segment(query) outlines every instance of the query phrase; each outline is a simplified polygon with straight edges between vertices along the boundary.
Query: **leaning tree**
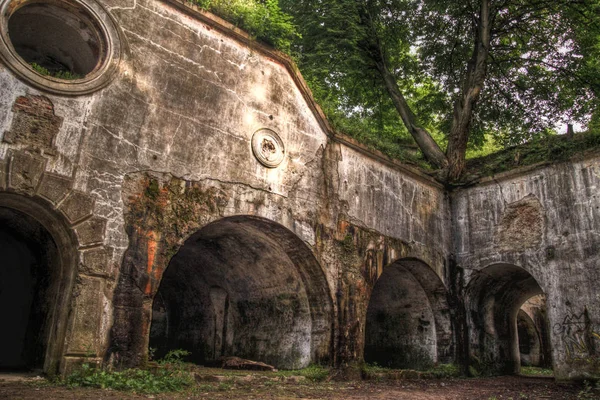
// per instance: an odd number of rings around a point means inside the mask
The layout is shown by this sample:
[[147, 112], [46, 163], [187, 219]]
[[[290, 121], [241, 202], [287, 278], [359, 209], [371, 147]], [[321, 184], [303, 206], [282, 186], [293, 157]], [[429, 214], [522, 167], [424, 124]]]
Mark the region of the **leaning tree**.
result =
[[[481, 143], [486, 133], [494, 135], [505, 144], [517, 144], [552, 128], [559, 122], [584, 121], [593, 110], [598, 89], [599, 0], [469, 0], [457, 2], [436, 0], [281, 0], [282, 9], [294, 16], [302, 37], [294, 48], [299, 65], [318, 99], [331, 110], [390, 119], [392, 109], [430, 162], [443, 170], [450, 181], [459, 180], [465, 169], [465, 155], [469, 143]], [[442, 132], [448, 142], [445, 153], [431, 135], [432, 130]]]

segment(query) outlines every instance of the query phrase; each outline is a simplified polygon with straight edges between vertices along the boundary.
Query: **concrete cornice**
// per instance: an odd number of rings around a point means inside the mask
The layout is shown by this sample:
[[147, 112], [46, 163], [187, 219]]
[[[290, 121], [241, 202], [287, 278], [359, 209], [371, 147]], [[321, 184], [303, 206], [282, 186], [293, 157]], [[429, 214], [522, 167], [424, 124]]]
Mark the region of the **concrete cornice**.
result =
[[348, 136], [335, 131], [320, 107], [315, 101], [309, 88], [293, 60], [287, 55], [271, 47], [258, 42], [247, 33], [232, 24], [186, 0], [161, 0], [172, 5], [181, 11], [249, 48], [284, 66], [302, 95], [321, 128], [331, 140], [346, 146], [388, 166], [398, 170], [424, 183], [443, 189], [444, 185], [432, 177], [415, 168], [393, 159], [376, 150], [372, 150], [363, 144]]

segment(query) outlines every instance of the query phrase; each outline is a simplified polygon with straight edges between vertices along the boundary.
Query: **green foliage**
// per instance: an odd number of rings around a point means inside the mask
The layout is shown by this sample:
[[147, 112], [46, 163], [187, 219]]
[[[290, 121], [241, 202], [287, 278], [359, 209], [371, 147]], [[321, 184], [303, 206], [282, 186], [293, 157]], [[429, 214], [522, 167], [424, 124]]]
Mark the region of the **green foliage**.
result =
[[294, 375], [304, 376], [307, 379], [314, 382], [321, 382], [327, 380], [329, 376], [330, 372], [329, 368], [316, 364], [312, 364], [302, 370], [294, 371]]
[[64, 383], [71, 387], [91, 387], [124, 391], [131, 391], [139, 393], [155, 393], [181, 391], [191, 386], [194, 380], [190, 372], [185, 370], [182, 358], [190, 353], [183, 350], [175, 350], [168, 353], [159, 363], [159, 368], [155, 371], [140, 369], [128, 369], [121, 371], [110, 371], [96, 368], [84, 363], [81, 368], [66, 378]]
[[[440, 364], [430, 368], [421, 372], [421, 376], [425, 378], [444, 379], [458, 377], [461, 375], [459, 367], [453, 364]], [[370, 378], [388, 374], [392, 375], [403, 370], [383, 367], [374, 362], [369, 364], [363, 364], [361, 371], [363, 376]]]
[[522, 366], [521, 369], [521, 375], [532, 376], [538, 376], [551, 377], [554, 375], [552, 369], [549, 369], [537, 367], [530, 367]]
[[546, 162], [560, 162], [569, 160], [575, 157], [584, 155], [586, 152], [600, 148], [600, 131], [587, 131], [589, 132], [577, 134], [571, 139], [563, 135], [554, 135], [550, 134], [519, 146], [511, 147], [501, 151], [484, 157], [472, 159], [468, 163], [468, 167], [469, 173], [481, 176], [485, 176], [492, 175], [520, 167]]
[[577, 399], [584, 400], [589, 400], [598, 399], [598, 396], [600, 396], [600, 383], [596, 382], [595, 384], [591, 382], [586, 380], [584, 381], [582, 390], [580, 390], [577, 396]]
[[440, 364], [426, 371], [428, 373], [432, 376], [431, 377], [443, 379], [448, 378], [456, 377], [461, 376], [460, 369], [457, 365], [453, 364]]
[[297, 376], [303, 376], [308, 380], [314, 382], [321, 382], [326, 381], [329, 377], [330, 369], [324, 366], [316, 364], [312, 364], [307, 367], [299, 370], [294, 370], [278, 371], [273, 375], [282, 377]]
[[49, 76], [60, 79], [67, 80], [74, 80], [83, 78], [83, 76], [79, 75], [66, 70], [60, 70], [52, 72], [40, 65], [36, 63], [31, 63], [30, 65], [33, 70], [44, 76]]
[[384, 373], [392, 371], [392, 369], [380, 366], [378, 363], [366, 363], [362, 366], [361, 371], [364, 376], [372, 376], [376, 374]]
[[[420, 152], [416, 151], [414, 141], [399, 118], [378, 72], [365, 47], [372, 35], [360, 20], [359, 11], [362, 6], [360, 2], [334, 0], [312, 1], [281, 0], [282, 8], [293, 15], [302, 36], [294, 43], [293, 54], [314, 96], [335, 129], [351, 136], [370, 147], [394, 158], [424, 167], [428, 166]], [[381, 36], [386, 41], [396, 74], [405, 78], [398, 81], [408, 102], [422, 117], [420, 122], [431, 132], [443, 141], [443, 135], [439, 129], [441, 120], [438, 116], [445, 103], [444, 94], [440, 92], [439, 87], [430, 77], [420, 73], [416, 68], [418, 64], [409, 41], [400, 39], [406, 36], [406, 32], [396, 32], [397, 25], [382, 26]], [[401, 10], [393, 9], [394, 16], [398, 16]]]
[[[294, 16], [302, 37], [294, 43], [293, 54], [316, 99], [336, 128], [395, 158], [408, 161], [412, 157], [405, 144], [411, 139], [399, 118], [376, 65], [379, 56], [385, 60], [410, 108], [442, 148], [450, 132], [456, 104], [461, 101], [466, 72], [472, 57], [478, 22], [478, 8], [471, 2], [450, 2], [443, 0], [399, 0], [358, 2], [347, 0], [281, 0], [282, 9]], [[491, 46], [488, 58], [483, 92], [470, 117], [468, 148], [472, 157], [547, 136], [557, 122], [585, 122], [594, 108], [600, 80], [600, 26], [597, 0], [540, 2], [509, 1], [491, 3]], [[370, 16], [366, 24], [364, 14]]]
[[284, 52], [289, 53], [292, 41], [300, 36], [292, 22], [292, 18], [281, 10], [277, 0], [192, 0], [198, 6], [215, 14], [246, 31], [255, 38]]

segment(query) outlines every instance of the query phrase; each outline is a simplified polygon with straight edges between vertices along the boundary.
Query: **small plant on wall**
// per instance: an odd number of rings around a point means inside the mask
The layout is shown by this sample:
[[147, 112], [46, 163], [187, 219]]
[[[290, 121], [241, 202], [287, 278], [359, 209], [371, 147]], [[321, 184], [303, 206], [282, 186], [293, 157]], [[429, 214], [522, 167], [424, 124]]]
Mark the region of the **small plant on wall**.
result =
[[69, 80], [74, 80], [83, 78], [83, 76], [75, 73], [73, 73], [67, 70], [60, 70], [52, 72], [46, 68], [36, 63], [31, 63], [30, 65], [33, 70], [40, 74], [44, 76], [48, 76], [60, 79]]

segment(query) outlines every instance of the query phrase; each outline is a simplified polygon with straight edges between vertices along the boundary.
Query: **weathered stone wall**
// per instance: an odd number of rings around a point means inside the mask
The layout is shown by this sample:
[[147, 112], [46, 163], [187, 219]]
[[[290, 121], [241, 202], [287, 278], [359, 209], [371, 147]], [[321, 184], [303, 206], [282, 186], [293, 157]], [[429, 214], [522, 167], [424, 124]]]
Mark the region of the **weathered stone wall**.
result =
[[[134, 365], [146, 358], [151, 333], [153, 302], [169, 266], [174, 267], [163, 294], [172, 297], [155, 306], [154, 331], [170, 330], [168, 308], [192, 307], [183, 314], [180, 335], [155, 337], [203, 346], [213, 355], [238, 345], [240, 354], [263, 356], [286, 367], [301, 367], [314, 360], [344, 366], [362, 361], [365, 343], [377, 343], [366, 327], [368, 305], [379, 314], [402, 318], [411, 329], [395, 347], [414, 342], [413, 353], [427, 353], [427, 362], [447, 362], [467, 351], [473, 367], [512, 372], [518, 371], [517, 311], [529, 296], [546, 294], [554, 369], [561, 379], [596, 372], [600, 303], [595, 288], [598, 277], [600, 160], [596, 159], [514, 173], [449, 193], [431, 178], [370, 151], [346, 137], [332, 133], [288, 59], [257, 44], [233, 28], [176, 0], [101, 0], [120, 29], [123, 53], [113, 79], [107, 86], [90, 94], [69, 95], [33, 88], [0, 63], [0, 206], [30, 215], [44, 227], [61, 250], [60, 311], [53, 320], [58, 345], [49, 346], [46, 364], [64, 370], [85, 358]], [[394, 291], [370, 297], [379, 278], [388, 266], [400, 266], [410, 294], [394, 300]], [[201, 338], [185, 318], [211, 318]], [[196, 289], [211, 292], [190, 300], [176, 298], [180, 289], [191, 296]], [[273, 312], [280, 324], [264, 319], [251, 326], [243, 318], [261, 319]], [[286, 149], [280, 164], [264, 166], [272, 162], [280, 145]], [[259, 131], [272, 139], [253, 144], [253, 135]], [[273, 351], [269, 340], [278, 342], [282, 351]], [[253, 301], [253, 315], [243, 307]]]
[[[598, 332], [600, 321], [600, 301], [597, 288], [600, 277], [600, 199], [598, 193], [600, 182], [600, 159], [593, 158], [588, 160], [556, 165], [529, 171], [510, 173], [482, 183], [475, 187], [457, 191], [452, 196], [453, 232], [456, 261], [464, 270], [464, 286], [469, 287], [474, 279], [481, 279], [480, 271], [486, 272], [488, 266], [493, 266], [494, 281], [511, 282], [511, 278], [523, 273], [533, 278], [547, 298], [546, 306], [550, 329], [553, 364], [556, 375], [561, 378], [579, 377], [598, 372]], [[482, 360], [481, 345], [484, 337], [494, 337], [494, 327], [485, 327], [485, 334], [475, 325], [471, 331], [471, 355]], [[525, 279], [517, 279], [514, 284], [523, 284], [524, 294], [536, 295], [534, 285], [524, 283]], [[513, 271], [509, 276], [501, 274], [502, 269]], [[467, 302], [474, 303], [477, 299], [467, 298]], [[495, 301], [505, 301], [497, 296]]]
[[[36, 89], [16, 78], [9, 69], [0, 63], [0, 189], [36, 200], [64, 220], [78, 254], [72, 311], [62, 369], [85, 357], [134, 364], [143, 359], [147, 351], [153, 298], [171, 258], [192, 235], [215, 220], [238, 215], [257, 216], [276, 225], [261, 225], [289, 258], [305, 284], [306, 296], [311, 306], [313, 343], [310, 351], [313, 358], [342, 364], [362, 360], [365, 318], [370, 293], [384, 266], [401, 258], [412, 257], [424, 261], [442, 279], [446, 279], [445, 262], [449, 249], [449, 210], [443, 188], [429, 178], [408, 170], [345, 139], [334, 139], [303, 88], [303, 82], [278, 55], [232, 33], [177, 2], [150, 0], [101, 0], [121, 30], [123, 55], [114, 78], [108, 86], [91, 94], [67, 96]], [[285, 146], [285, 159], [275, 168], [267, 168], [254, 157], [251, 144], [253, 134], [263, 128], [277, 133]]]

